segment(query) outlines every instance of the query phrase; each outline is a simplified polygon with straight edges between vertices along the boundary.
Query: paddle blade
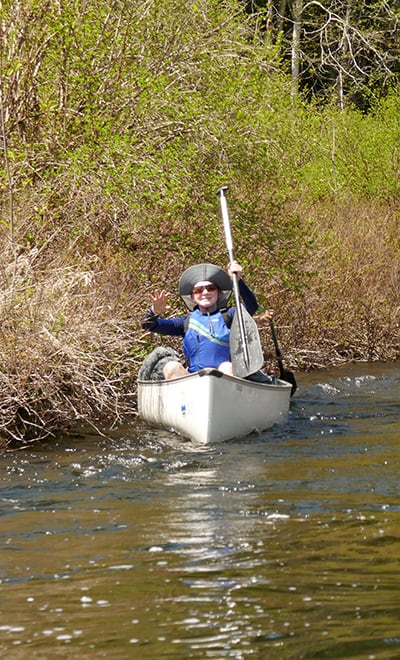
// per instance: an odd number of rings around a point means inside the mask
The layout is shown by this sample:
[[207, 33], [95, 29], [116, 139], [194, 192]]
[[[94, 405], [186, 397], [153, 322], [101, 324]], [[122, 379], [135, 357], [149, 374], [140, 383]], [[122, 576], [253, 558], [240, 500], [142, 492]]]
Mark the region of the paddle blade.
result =
[[264, 360], [257, 324], [245, 308], [242, 305], [242, 314], [245, 336], [245, 347], [243, 344], [239, 323], [238, 313], [234, 315], [230, 331], [230, 349], [232, 365], [234, 375], [243, 378], [257, 371], [262, 367]]
[[279, 361], [280, 378], [285, 381], [292, 385], [291, 394], [292, 397], [297, 389], [297, 383], [294, 375], [291, 371], [287, 371], [284, 367], [282, 361]]

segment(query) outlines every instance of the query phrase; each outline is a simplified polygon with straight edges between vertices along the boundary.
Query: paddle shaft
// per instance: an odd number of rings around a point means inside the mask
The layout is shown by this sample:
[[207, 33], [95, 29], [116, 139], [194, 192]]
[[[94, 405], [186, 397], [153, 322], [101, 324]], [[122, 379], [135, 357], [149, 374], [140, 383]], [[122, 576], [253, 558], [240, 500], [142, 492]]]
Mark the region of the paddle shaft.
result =
[[[249, 351], [240, 300], [239, 285], [239, 279], [237, 273], [232, 273], [233, 285], [236, 307], [236, 313], [238, 316], [240, 336], [242, 343], [245, 364], [248, 369], [250, 363]], [[219, 188], [218, 193], [220, 197], [221, 210], [222, 214], [226, 243], [230, 262], [234, 262], [234, 252], [228, 208], [226, 198], [224, 192], [227, 188], [226, 186]]]
[[283, 364], [282, 355], [281, 351], [279, 347], [274, 324], [272, 319], [269, 319], [272, 337], [275, 349], [276, 357], [278, 362], [280, 374], [280, 378], [287, 381], [292, 385], [291, 396], [296, 392], [297, 386], [296, 380], [293, 373], [285, 369]]
[[285, 371], [283, 364], [282, 358], [282, 354], [278, 344], [274, 323], [273, 322], [271, 318], [269, 321], [274, 345], [275, 349], [276, 356], [280, 369], [280, 374], [282, 375]]

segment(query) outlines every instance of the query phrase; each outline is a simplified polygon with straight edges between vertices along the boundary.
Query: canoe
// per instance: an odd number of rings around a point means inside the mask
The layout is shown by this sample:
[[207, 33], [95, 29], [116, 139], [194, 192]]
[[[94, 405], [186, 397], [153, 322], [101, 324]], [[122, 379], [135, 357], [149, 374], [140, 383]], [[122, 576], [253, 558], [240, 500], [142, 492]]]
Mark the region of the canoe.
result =
[[263, 431], [287, 419], [290, 403], [291, 385], [277, 378], [275, 384], [253, 382], [245, 379], [225, 375], [215, 369], [204, 369], [200, 371], [178, 379], [152, 381], [138, 380], [138, 409], [141, 419], [155, 426], [173, 431], [184, 436], [201, 445], [211, 444]]

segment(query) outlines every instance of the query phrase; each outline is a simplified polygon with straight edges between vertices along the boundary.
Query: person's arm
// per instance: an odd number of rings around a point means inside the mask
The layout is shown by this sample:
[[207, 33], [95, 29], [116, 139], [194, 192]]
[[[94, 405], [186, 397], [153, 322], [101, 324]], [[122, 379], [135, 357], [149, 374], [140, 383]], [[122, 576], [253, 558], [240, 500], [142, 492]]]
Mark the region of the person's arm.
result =
[[153, 308], [151, 306], [145, 314], [142, 320], [142, 328], [145, 330], [163, 335], [178, 336], [184, 336], [184, 326], [186, 317], [179, 317], [168, 319], [163, 318], [154, 312]]
[[240, 297], [242, 298], [244, 305], [249, 314], [253, 316], [258, 308], [258, 303], [254, 294], [245, 283], [243, 279], [243, 270], [241, 265], [235, 260], [228, 265], [227, 270], [231, 278], [232, 278], [235, 273], [238, 279]]
[[[248, 312], [252, 317], [258, 309], [258, 304], [256, 298], [254, 294], [241, 278], [239, 281], [239, 292], [242, 299], [245, 307]], [[228, 308], [227, 312], [232, 320], [236, 310], [236, 306]]]
[[243, 279], [239, 279], [239, 289], [240, 295], [242, 299], [246, 309], [252, 317], [258, 309], [258, 303], [256, 298], [254, 294], [244, 281]]
[[160, 290], [156, 289], [153, 295], [150, 295], [151, 305], [142, 319], [142, 325], [143, 329], [163, 335], [180, 336], [184, 336], [184, 331], [185, 317], [166, 319], [162, 317], [162, 316], [169, 307], [168, 302], [170, 295], [166, 290]]

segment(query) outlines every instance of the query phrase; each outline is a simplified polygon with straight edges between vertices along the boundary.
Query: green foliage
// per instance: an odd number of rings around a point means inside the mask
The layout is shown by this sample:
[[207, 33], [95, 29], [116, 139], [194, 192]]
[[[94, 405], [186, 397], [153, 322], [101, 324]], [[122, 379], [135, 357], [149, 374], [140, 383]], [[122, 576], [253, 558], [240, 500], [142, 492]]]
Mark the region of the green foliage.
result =
[[[245, 253], [254, 238], [254, 259], [260, 244], [267, 248], [265, 266], [291, 286], [301, 286], [301, 269], [295, 268], [310, 248], [294, 208], [300, 195], [316, 201], [336, 194], [390, 199], [398, 194], [398, 162], [393, 145], [398, 144], [398, 95], [394, 93], [366, 117], [352, 110], [339, 113], [335, 107], [322, 110], [299, 102], [293, 106], [289, 91], [289, 81], [278, 67], [277, 49], [263, 37], [262, 29], [237, 1], [184, 2], [177, 0], [141, 3], [66, 0], [60, 5], [37, 1], [25, 5], [9, 2], [4, 11], [7, 39], [3, 48], [4, 69], [13, 73], [8, 83], [3, 75], [9, 136], [9, 155], [21, 189], [33, 196], [36, 208], [42, 209], [40, 222], [31, 214], [32, 227], [24, 228], [28, 242], [42, 244], [62, 222], [65, 243], [76, 245], [77, 236], [83, 247], [111, 241], [116, 249], [139, 250], [160, 243], [160, 249], [174, 249], [179, 266], [183, 260], [218, 251], [221, 241], [214, 193], [221, 183], [231, 183], [233, 202], [238, 198], [238, 220]], [[259, 218], [264, 218], [268, 229], [260, 233]], [[208, 242], [201, 241], [203, 231]]]
[[389, 201], [399, 195], [399, 150], [397, 145], [400, 143], [399, 96], [398, 92], [394, 92], [383, 101], [377, 103], [367, 116], [356, 110], [348, 110], [344, 113], [333, 109], [310, 112], [302, 116], [304, 121], [303, 128], [305, 139], [301, 137], [303, 163], [299, 159], [298, 168], [300, 186], [308, 191], [313, 199], [327, 198], [331, 195], [352, 196], [362, 199], [378, 199]]

